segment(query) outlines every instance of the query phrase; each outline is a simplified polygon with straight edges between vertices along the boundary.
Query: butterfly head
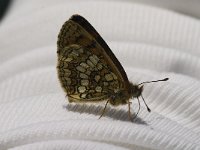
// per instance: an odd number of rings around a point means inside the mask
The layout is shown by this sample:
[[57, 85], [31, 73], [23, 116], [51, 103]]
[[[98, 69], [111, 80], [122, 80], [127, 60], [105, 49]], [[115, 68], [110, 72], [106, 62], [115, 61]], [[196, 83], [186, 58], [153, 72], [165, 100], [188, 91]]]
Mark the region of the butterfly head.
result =
[[133, 98], [137, 98], [140, 97], [143, 91], [143, 85], [140, 86], [132, 84], [131, 82], [130, 85], [131, 89], [130, 87], [131, 92], [130, 90], [131, 94], [132, 99]]

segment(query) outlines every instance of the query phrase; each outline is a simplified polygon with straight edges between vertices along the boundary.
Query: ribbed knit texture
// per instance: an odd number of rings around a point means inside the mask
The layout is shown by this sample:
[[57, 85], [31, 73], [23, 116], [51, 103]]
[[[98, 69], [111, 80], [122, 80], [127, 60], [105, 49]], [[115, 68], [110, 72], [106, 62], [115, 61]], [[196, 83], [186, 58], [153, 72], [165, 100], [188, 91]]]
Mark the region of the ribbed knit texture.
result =
[[[200, 21], [191, 17], [186, 16], [164, 9], [133, 3], [130, 1], [69, 1], [64, 1], [57, 2], [52, 0], [48, 1], [31, 1], [22, 0], [14, 2], [8, 14], [0, 25], [0, 142], [0, 150], [5, 150], [9, 149], [16, 150], [63, 150], [67, 149], [76, 150], [91, 150], [95, 149], [100, 150], [126, 150], [130, 149], [143, 150], [155, 149], [170, 150], [174, 149], [181, 150], [196, 150], [200, 149], [200, 61]], [[144, 86], [144, 91], [143, 96], [153, 112], [149, 113], [141, 100], [141, 110], [135, 122], [130, 122], [128, 116], [128, 106], [124, 106], [114, 107], [108, 106], [105, 116], [98, 120], [106, 102], [87, 104], [69, 104], [61, 87], [57, 78], [56, 65], [57, 61], [56, 50], [57, 35], [62, 25], [72, 14], [79, 14], [85, 17], [96, 29], [103, 37], [115, 54], [125, 69], [130, 81], [136, 84], [142, 82], [170, 77], [170, 81], [149, 84]], [[138, 108], [137, 100], [132, 100], [132, 113], [137, 112]]]

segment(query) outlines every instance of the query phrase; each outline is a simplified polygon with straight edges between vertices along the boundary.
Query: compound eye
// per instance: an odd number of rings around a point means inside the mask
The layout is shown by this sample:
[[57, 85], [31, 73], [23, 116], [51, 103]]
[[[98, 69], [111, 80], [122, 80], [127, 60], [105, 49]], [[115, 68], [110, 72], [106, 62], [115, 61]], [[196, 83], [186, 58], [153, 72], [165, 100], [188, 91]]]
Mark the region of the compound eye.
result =
[[111, 94], [110, 99], [114, 100], [116, 96], [114, 95], [112, 95]]

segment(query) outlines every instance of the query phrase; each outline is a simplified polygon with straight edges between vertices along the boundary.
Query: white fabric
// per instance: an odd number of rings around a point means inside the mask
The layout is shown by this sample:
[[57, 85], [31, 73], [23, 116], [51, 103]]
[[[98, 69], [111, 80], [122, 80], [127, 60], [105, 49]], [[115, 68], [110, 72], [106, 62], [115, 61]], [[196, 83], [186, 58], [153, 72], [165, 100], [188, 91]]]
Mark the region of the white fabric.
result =
[[[186, 149], [200, 149], [200, 50], [200, 20], [167, 10], [150, 6], [134, 3], [130, 1], [70, 1], [34, 1], [19, 0], [14, 2], [7, 15], [0, 25], [0, 130], [0, 150], [12, 149], [15, 150], [28, 150], [39, 149], [43, 150], [78, 149], [114, 149], [118, 150], [135, 149], [141, 150], [154, 149], [170, 150], [175, 149], [181, 150]], [[136, 122], [130, 122], [127, 114], [128, 106], [113, 107], [109, 106], [104, 117], [98, 120], [105, 103], [95, 104], [69, 104], [59, 83], [56, 70], [56, 44], [58, 32], [62, 25], [72, 14], [79, 14], [85, 17], [96, 29], [102, 36], [116, 55], [124, 67], [131, 82], [136, 84], [141, 82], [168, 77], [171, 79], [167, 82], [162, 82], [145, 85], [143, 94], [145, 99], [152, 111], [149, 114], [141, 100], [141, 110]], [[133, 100], [132, 109], [135, 113], [138, 108], [137, 100]]]

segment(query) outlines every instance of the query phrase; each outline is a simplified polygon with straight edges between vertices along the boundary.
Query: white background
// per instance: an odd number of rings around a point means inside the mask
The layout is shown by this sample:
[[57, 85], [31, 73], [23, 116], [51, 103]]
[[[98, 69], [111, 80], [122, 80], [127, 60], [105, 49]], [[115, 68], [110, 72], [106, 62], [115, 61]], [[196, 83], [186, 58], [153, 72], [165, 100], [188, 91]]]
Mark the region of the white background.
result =
[[[200, 149], [200, 85], [200, 20], [199, 1], [195, 0], [188, 1], [184, 0], [169, 1], [165, 0], [135, 1], [110, 1], [90, 0], [64, 1], [15, 0], [0, 25], [0, 145], [0, 149], [43, 149], [120, 149], [137, 149], [141, 150], [152, 149]], [[61, 88], [57, 77], [56, 66], [56, 46], [57, 36], [62, 25], [72, 14], [79, 14], [85, 17], [103, 37], [124, 67], [131, 82], [136, 84], [141, 82], [169, 77], [170, 81], [145, 85], [143, 94], [152, 112], [148, 113], [143, 103], [137, 120], [133, 123], [129, 121], [127, 113], [127, 106], [113, 107], [109, 106], [104, 117], [97, 120], [105, 103], [95, 104], [68, 104], [67, 98]], [[132, 110], [136, 112], [138, 108], [137, 100], [133, 100]]]

